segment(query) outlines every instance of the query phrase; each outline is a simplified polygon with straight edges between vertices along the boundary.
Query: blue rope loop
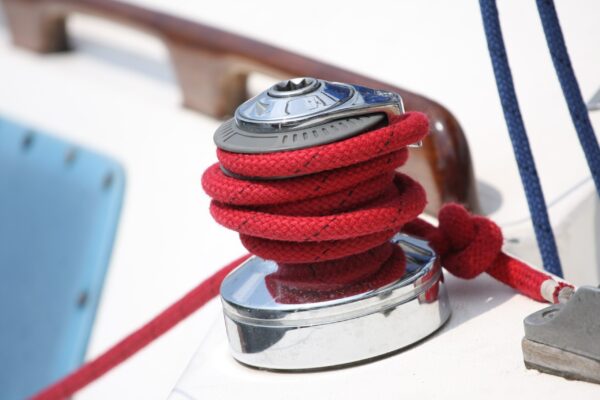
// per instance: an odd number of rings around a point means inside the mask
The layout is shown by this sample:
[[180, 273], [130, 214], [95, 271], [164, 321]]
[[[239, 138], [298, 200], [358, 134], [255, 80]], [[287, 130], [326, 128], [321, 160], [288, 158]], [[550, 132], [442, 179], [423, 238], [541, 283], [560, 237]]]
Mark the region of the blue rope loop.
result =
[[568, 53], [553, 0], [537, 0], [537, 6], [550, 53], [565, 99], [583, 151], [598, 193], [600, 196], [600, 148], [590, 120], [588, 111], [583, 99]]
[[545, 270], [562, 278], [562, 269], [554, 236], [549, 219], [546, 203], [520, 110], [501, 30], [497, 7], [495, 0], [480, 0], [480, 7], [486, 38], [499, 95], [505, 119], [531, 215], [536, 238]]

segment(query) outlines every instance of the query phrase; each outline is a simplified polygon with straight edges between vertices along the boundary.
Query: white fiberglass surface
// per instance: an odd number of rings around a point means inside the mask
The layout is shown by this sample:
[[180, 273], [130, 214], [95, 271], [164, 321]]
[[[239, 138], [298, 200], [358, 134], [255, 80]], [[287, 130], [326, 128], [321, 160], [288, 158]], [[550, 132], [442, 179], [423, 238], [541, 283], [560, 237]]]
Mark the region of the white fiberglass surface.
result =
[[[208, 201], [199, 184], [202, 171], [215, 161], [212, 133], [220, 122], [180, 107], [180, 97], [165, 48], [155, 39], [88, 18], [77, 17], [68, 23], [78, 51], [41, 57], [11, 46], [5, 22], [0, 18], [0, 114], [55, 133], [118, 159], [126, 168], [128, 184], [120, 228], [88, 356], [93, 357], [157, 313], [219, 267], [244, 252], [236, 234], [217, 225], [208, 214]], [[499, 224], [509, 224], [527, 217], [527, 209], [496, 92], [477, 4], [471, 1], [393, 2], [248, 2], [221, 1], [200, 5], [194, 0], [167, 1], [139, 0], [135, 2], [244, 34], [419, 92], [446, 105], [457, 117], [467, 135], [485, 206]], [[406, 354], [420, 369], [400, 369], [398, 381], [434, 398], [443, 395], [451, 382], [465, 387], [464, 396], [476, 398], [519, 385], [552, 388], [556, 379], [525, 370], [520, 359], [521, 319], [540, 306], [483, 277], [470, 282], [455, 281], [449, 288], [455, 318], [468, 318], [469, 322], [444, 332]], [[588, 175], [547, 50], [534, 2], [498, 1], [506, 42], [522, 109], [548, 200], [556, 199]], [[159, 399], [167, 397], [217, 316], [219, 304], [215, 301], [154, 344], [80, 393], [80, 399], [132, 398]], [[600, 36], [596, 32], [600, 3], [589, 1], [575, 4], [562, 0], [556, 4], [584, 97], [589, 98], [600, 86]], [[347, 372], [327, 390], [351, 390], [347, 383], [379, 367], [373, 366]], [[413, 371], [427, 371], [442, 377], [447, 386], [440, 386]], [[283, 375], [260, 376], [280, 388], [285, 387]], [[572, 393], [588, 393], [586, 384], [575, 383], [568, 387]], [[241, 391], [249, 377], [235, 368]], [[594, 125], [600, 123], [600, 112], [592, 115]], [[561, 393], [549, 390], [545, 399]], [[390, 375], [395, 365], [388, 363]]]

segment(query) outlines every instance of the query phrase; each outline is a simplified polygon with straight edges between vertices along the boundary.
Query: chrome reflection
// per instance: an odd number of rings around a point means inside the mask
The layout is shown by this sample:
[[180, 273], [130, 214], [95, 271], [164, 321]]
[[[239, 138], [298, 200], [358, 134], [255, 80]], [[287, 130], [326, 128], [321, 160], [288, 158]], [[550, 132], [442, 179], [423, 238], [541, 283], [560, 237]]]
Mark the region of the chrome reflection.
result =
[[[221, 294], [227, 332], [233, 356], [242, 363], [267, 369], [296, 370], [330, 367], [368, 359], [398, 350], [424, 338], [439, 328], [449, 318], [450, 310], [440, 264], [434, 252], [424, 241], [400, 233], [390, 241], [397, 249], [401, 249], [406, 260], [406, 270], [402, 277], [381, 287], [360, 291], [336, 288], [332, 290], [297, 290], [293, 297], [289, 293], [294, 290], [290, 281], [273, 283], [279, 266], [275, 263], [254, 256], [230, 274], [222, 283]], [[276, 285], [287, 285], [284, 291]]]

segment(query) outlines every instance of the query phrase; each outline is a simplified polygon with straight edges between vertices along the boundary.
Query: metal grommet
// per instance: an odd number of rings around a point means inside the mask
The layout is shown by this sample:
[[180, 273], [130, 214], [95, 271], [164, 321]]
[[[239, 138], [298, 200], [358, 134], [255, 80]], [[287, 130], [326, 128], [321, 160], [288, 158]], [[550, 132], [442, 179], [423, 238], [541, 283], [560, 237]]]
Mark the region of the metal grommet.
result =
[[442, 276], [442, 270], [434, 252], [425, 242], [399, 233], [391, 241], [401, 247], [407, 258], [407, 272], [403, 278], [384, 287], [351, 296], [309, 303], [295, 304], [283, 303], [267, 287], [265, 278], [275, 271], [278, 265], [254, 256], [226, 277], [221, 286], [221, 294], [229, 343], [234, 357], [240, 362], [256, 367], [275, 370], [305, 370], [326, 368], [368, 360], [399, 350], [428, 336], [442, 326], [450, 316], [450, 308]]

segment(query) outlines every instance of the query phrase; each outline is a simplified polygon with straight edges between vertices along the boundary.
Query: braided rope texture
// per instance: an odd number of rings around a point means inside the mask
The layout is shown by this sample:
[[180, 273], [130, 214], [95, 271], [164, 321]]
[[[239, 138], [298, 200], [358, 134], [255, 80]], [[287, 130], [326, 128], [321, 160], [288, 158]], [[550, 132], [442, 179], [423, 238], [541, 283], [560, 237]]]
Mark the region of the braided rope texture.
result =
[[441, 257], [443, 267], [454, 275], [464, 279], [473, 279], [484, 271], [498, 280], [537, 301], [546, 301], [541, 292], [542, 283], [547, 280], [553, 280], [550, 276], [538, 270], [532, 268], [522, 262], [503, 253], [502, 248], [503, 238], [500, 228], [492, 221], [484, 217], [470, 215], [462, 206], [455, 204], [447, 204], [439, 212], [439, 226], [435, 227], [424, 220], [418, 219], [410, 222], [402, 229], [406, 233], [425, 238]]
[[[470, 279], [486, 271], [499, 280], [537, 300], [544, 301], [539, 286], [550, 277], [500, 253], [503, 240], [499, 227], [488, 219], [471, 215], [461, 206], [455, 204], [447, 205], [440, 211], [440, 226], [436, 228], [417, 218], [425, 207], [426, 199], [423, 188], [409, 177], [396, 171], [407, 159], [406, 146], [424, 138], [428, 130], [427, 117], [419, 113], [409, 113], [391, 120], [388, 126], [339, 142], [297, 151], [262, 154], [241, 154], [217, 150], [219, 161], [206, 171], [202, 180], [203, 188], [213, 199], [210, 209], [216, 221], [228, 228], [239, 232], [243, 244], [252, 254], [278, 262], [278, 270], [267, 277], [266, 283], [269, 290], [280, 302], [295, 303], [342, 297], [380, 287], [404, 276], [405, 260], [400, 249], [390, 244], [388, 240], [400, 230], [428, 239], [441, 258], [444, 268], [461, 278]], [[285, 180], [281, 176], [293, 175]]]
[[[399, 247], [390, 245], [389, 239], [401, 228], [406, 232], [428, 239], [448, 271], [460, 277], [472, 278], [485, 271], [506, 284], [539, 301], [544, 301], [540, 291], [542, 283], [553, 278], [501, 253], [502, 235], [495, 223], [482, 217], [472, 216], [460, 205], [450, 204], [441, 209], [437, 228], [417, 218], [426, 205], [425, 193], [421, 185], [394, 170], [406, 161], [406, 145], [422, 139], [428, 131], [427, 117], [419, 113], [408, 113], [391, 121], [389, 126], [340, 142], [298, 151], [247, 156], [218, 151], [221, 164], [212, 165], [203, 175], [202, 186], [212, 197], [211, 213], [222, 224], [240, 232], [244, 245], [254, 253], [278, 261], [278, 270], [266, 278], [267, 289], [282, 302], [319, 301], [353, 294], [380, 287], [403, 276], [405, 271], [405, 256]], [[225, 266], [151, 320], [97, 357], [32, 397], [36, 400], [57, 400], [67, 398], [113, 369], [165, 333], [217, 295], [224, 277], [251, 255], [245, 255]], [[222, 167], [237, 174], [262, 178], [249, 180], [232, 178], [224, 173]], [[438, 288], [437, 284], [426, 292], [426, 299], [435, 300]], [[282, 177], [282, 171], [294, 174], [294, 178], [269, 180], [263, 178]]]
[[[239, 232], [243, 244], [253, 254], [278, 262], [278, 271], [267, 279], [267, 286], [282, 301], [298, 301], [298, 296], [310, 296], [312, 300], [326, 296], [340, 297], [382, 286], [403, 277], [405, 267], [404, 254], [388, 241], [408, 222], [416, 218], [424, 209], [427, 200], [423, 188], [409, 177], [395, 170], [407, 161], [407, 146], [424, 138], [428, 130], [428, 119], [421, 113], [411, 113], [396, 117], [385, 127], [338, 142], [295, 151], [261, 154], [240, 154], [218, 150], [217, 155], [220, 162], [210, 167], [202, 177], [203, 188], [213, 199], [210, 210], [216, 221], [228, 228]], [[225, 174], [223, 169], [236, 175], [250, 177], [254, 179], [238, 179]], [[285, 180], [281, 175], [293, 175]]]
[[567, 49], [553, 0], [537, 0], [537, 7], [541, 20], [550, 54], [574, 125], [589, 168], [591, 172], [598, 194], [600, 195], [600, 148], [583, 99]]
[[88, 385], [119, 365], [178, 324], [213, 298], [218, 295], [221, 283], [225, 276], [251, 256], [245, 255], [223, 267], [148, 322], [127, 336], [100, 355], [51, 385], [45, 388], [30, 399], [35, 400], [55, 400], [68, 399], [75, 393]]
[[548, 214], [545, 199], [521, 114], [505, 47], [495, 0], [480, 0], [480, 8], [490, 56], [496, 81], [497, 87], [513, 149], [533, 222], [534, 231], [545, 269], [558, 276], [562, 277], [562, 269], [557, 247]]

